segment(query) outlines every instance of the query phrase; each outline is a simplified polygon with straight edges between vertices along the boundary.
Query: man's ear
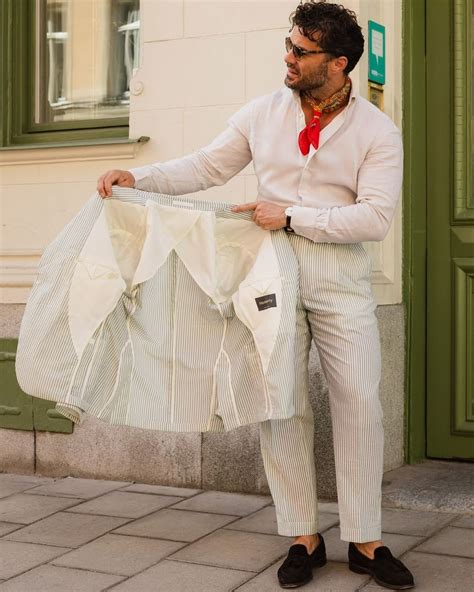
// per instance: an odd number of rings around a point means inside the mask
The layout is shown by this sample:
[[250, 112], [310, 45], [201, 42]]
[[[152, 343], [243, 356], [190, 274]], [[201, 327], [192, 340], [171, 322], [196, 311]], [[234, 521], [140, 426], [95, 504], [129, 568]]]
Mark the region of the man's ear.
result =
[[335, 58], [331, 61], [331, 65], [334, 69], [334, 72], [342, 72], [346, 67], [348, 63], [348, 59], [344, 56], [340, 56], [336, 58]]

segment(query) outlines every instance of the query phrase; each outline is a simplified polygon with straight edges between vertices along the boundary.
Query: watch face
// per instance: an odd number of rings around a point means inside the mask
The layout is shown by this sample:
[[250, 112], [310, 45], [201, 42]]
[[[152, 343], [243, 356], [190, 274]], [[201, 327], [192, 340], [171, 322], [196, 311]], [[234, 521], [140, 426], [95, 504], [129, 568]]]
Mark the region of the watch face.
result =
[[290, 206], [285, 209], [285, 215], [290, 216], [292, 215], [292, 210], [294, 209]]

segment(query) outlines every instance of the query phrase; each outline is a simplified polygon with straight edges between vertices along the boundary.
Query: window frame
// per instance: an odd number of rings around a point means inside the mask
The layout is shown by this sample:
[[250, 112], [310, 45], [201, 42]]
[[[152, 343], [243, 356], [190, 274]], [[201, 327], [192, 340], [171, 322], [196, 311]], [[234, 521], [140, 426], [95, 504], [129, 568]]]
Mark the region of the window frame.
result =
[[17, 148], [36, 148], [52, 146], [91, 144], [128, 141], [129, 135], [129, 116], [42, 124], [34, 123], [36, 22], [36, 0], [0, 0], [0, 45], [2, 58], [0, 58], [0, 149]]

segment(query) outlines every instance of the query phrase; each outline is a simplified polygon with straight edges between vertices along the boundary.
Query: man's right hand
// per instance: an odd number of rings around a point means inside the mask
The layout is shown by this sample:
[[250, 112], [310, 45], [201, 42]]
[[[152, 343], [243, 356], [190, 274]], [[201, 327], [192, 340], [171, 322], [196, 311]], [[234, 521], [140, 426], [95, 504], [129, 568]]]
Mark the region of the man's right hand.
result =
[[123, 170], [109, 170], [98, 179], [97, 186], [97, 190], [101, 197], [105, 198], [112, 196], [112, 185], [116, 185], [124, 187], [134, 187], [135, 183], [135, 178], [129, 171]]

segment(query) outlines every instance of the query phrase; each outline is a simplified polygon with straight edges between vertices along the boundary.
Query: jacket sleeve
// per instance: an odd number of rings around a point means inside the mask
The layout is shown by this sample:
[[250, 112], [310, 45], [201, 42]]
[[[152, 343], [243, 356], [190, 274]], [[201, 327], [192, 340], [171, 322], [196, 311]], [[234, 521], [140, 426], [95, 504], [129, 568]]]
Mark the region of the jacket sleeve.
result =
[[385, 131], [382, 136], [376, 138], [359, 170], [355, 203], [350, 205], [326, 208], [316, 208], [300, 206], [293, 207], [292, 224], [295, 232], [316, 242], [341, 243], [348, 243], [368, 241], [382, 241], [388, 233], [400, 194], [403, 176], [403, 149], [400, 131], [394, 126], [389, 132]]
[[[224, 184], [244, 168], [252, 159], [248, 138], [234, 123], [234, 118], [240, 114], [240, 119], [248, 119], [250, 115], [250, 110], [246, 104], [239, 112], [230, 119], [228, 127], [207, 146], [181, 158], [129, 169], [135, 178], [135, 187], [142, 190], [173, 195], [182, 195], [206, 189], [213, 186]], [[246, 126], [250, 126], [249, 120]]]

